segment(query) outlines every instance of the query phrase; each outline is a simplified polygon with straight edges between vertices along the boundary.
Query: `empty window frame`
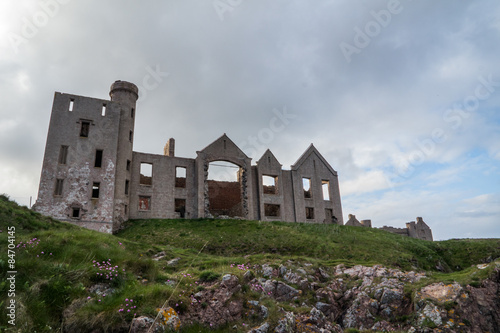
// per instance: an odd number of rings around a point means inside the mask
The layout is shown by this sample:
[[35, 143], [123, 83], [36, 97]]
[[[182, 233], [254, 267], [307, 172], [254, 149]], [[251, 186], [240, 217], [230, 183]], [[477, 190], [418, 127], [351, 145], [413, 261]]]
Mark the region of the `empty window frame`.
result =
[[153, 165], [149, 163], [141, 163], [140, 166], [140, 184], [143, 185], [151, 186], [152, 184], [152, 169]]
[[309, 178], [302, 178], [303, 189], [304, 193], [304, 198], [312, 198], [311, 183], [311, 179]]
[[58, 163], [64, 165], [67, 163], [67, 159], [68, 149], [70, 147], [63, 145], [61, 145], [59, 155]]
[[103, 104], [102, 107], [101, 111], [101, 115], [104, 116], [106, 115], [106, 104]]
[[94, 167], [98, 168], [102, 167], [102, 164], [103, 150], [101, 150], [97, 149], [95, 155], [95, 160]]
[[185, 188], [186, 186], [186, 175], [187, 171], [185, 167], [176, 167], [175, 170], [176, 173], [175, 178], [175, 187], [180, 188]]
[[71, 218], [76, 219], [80, 219], [80, 215], [81, 209], [78, 207], [71, 207], [72, 211]]
[[81, 124], [80, 133], [80, 137], [87, 137], [89, 136], [90, 122], [91, 121], [83, 121], [82, 119]]
[[131, 161], [129, 160], [127, 160], [126, 165], [126, 170], [129, 171], [130, 171], [131, 167]]
[[98, 182], [93, 182], [92, 189], [92, 194], [91, 198], [94, 199], [98, 199], [100, 194], [100, 183]]
[[277, 188], [277, 178], [279, 177], [274, 176], [264, 175], [262, 176], [263, 192], [265, 194], [276, 194], [278, 193]]
[[69, 111], [71, 111], [69, 112], [73, 111], [74, 103], [74, 99], [70, 99], [68, 110]]
[[186, 209], [186, 199], [176, 199], [174, 200], [175, 204], [175, 212], [180, 214], [180, 218], [184, 218], [185, 217]]
[[326, 201], [330, 201], [330, 188], [329, 181], [327, 180], [322, 180], [322, 189], [323, 199]]
[[139, 211], [149, 211], [151, 208], [151, 197], [149, 196], [139, 196], [139, 205], [138, 207]]
[[57, 196], [61, 196], [63, 192], [63, 189], [64, 179], [56, 179], [56, 182], [54, 191], [54, 195]]
[[305, 209], [306, 215], [306, 219], [310, 220], [313, 219], [314, 219], [314, 208], [312, 207], [306, 207]]
[[129, 194], [129, 180], [126, 180], [125, 183], [125, 191], [124, 189], [125, 195], [127, 195]]
[[274, 204], [264, 204], [264, 215], [267, 217], [280, 217], [280, 205]]

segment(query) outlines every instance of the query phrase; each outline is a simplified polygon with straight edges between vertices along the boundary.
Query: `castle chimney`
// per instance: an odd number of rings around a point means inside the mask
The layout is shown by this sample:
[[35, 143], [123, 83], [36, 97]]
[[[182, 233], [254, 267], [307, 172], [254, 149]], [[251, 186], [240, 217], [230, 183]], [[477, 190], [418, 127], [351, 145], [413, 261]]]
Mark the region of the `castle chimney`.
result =
[[167, 156], [174, 157], [175, 155], [175, 140], [174, 138], [170, 138], [166, 144], [164, 148], [164, 155]]

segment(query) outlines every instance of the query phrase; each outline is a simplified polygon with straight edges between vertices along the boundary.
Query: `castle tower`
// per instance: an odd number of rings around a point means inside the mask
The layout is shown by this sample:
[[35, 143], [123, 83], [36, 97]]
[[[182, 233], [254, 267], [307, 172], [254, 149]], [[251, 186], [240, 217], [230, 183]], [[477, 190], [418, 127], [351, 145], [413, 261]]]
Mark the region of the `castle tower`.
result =
[[135, 111], [135, 103], [138, 97], [138, 88], [129, 82], [117, 81], [110, 88], [111, 101], [56, 92], [55, 94], [47, 138], [37, 201], [32, 208], [45, 215], [92, 229], [110, 233], [117, 230], [122, 222], [127, 219], [128, 209], [127, 181], [130, 177]]
[[131, 168], [133, 149], [135, 114], [136, 102], [138, 98], [138, 89], [136, 85], [128, 82], [118, 80], [111, 85], [109, 94], [112, 102], [116, 102], [119, 106], [120, 110], [120, 121], [119, 125], [115, 182], [113, 231], [117, 231], [121, 226], [124, 221], [128, 220], [130, 199], [129, 200], [130, 190]]

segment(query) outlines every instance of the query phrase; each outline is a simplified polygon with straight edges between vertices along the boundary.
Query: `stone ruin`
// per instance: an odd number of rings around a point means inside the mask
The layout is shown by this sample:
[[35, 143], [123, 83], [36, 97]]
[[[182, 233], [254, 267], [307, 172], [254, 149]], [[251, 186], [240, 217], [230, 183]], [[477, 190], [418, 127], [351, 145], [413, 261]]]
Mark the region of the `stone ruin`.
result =
[[[169, 139], [163, 150], [163, 155], [139, 152], [133, 150], [138, 89], [136, 85], [123, 81], [116, 81], [110, 86], [110, 100], [106, 100], [56, 92], [54, 100], [48, 132], [37, 200], [33, 209], [45, 215], [91, 229], [109, 233], [118, 231], [127, 219], [152, 219], [229, 217], [255, 220], [343, 224], [341, 203], [337, 173], [312, 144], [289, 170], [285, 170], [269, 148], [255, 164], [225, 133], [203, 149], [196, 152], [196, 159], [175, 156], [175, 139]], [[236, 181], [209, 180], [210, 164], [217, 161], [233, 163]]]
[[[396, 228], [388, 226], [384, 226], [379, 229], [404, 236], [425, 240], [433, 241], [432, 231], [430, 227], [424, 222], [422, 217], [416, 217], [417, 222], [413, 221], [406, 223], [406, 228]], [[349, 218], [345, 225], [351, 226], [364, 227], [372, 228], [371, 220], [364, 220], [358, 221], [353, 213], [348, 215]]]

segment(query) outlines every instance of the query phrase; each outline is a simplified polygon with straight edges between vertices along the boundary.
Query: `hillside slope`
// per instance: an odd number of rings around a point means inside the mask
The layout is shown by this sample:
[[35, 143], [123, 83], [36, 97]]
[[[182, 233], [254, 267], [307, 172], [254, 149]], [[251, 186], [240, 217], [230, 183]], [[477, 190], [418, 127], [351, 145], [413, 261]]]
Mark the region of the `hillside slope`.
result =
[[[10, 324], [7, 316], [0, 317], [0, 329], [9, 332], [44, 332], [63, 328], [63, 332], [128, 332], [133, 321], [135, 332], [141, 332], [139, 326], [152, 321], [162, 306], [180, 319], [182, 332], [229, 331], [248, 332], [250, 326], [269, 326], [268, 331], [283, 328], [283, 332], [301, 331], [301, 326], [336, 331], [347, 329], [389, 328], [405, 329], [413, 325], [418, 330], [449, 325], [445, 318], [456, 322], [456, 330], [470, 331], [476, 323], [471, 311], [480, 297], [493, 313], [496, 305], [488, 303], [490, 293], [498, 292], [498, 262], [492, 262], [500, 256], [500, 240], [453, 240], [441, 242], [430, 242], [407, 238], [373, 229], [329, 225], [229, 220], [153, 220], [130, 221], [126, 229], [116, 235], [102, 234], [43, 217], [0, 196], [0, 246], [3, 250], [0, 256], [0, 304], [4, 308], [15, 299], [15, 327]], [[446, 300], [435, 299], [424, 290], [426, 285], [448, 295]], [[7, 279], [9, 270], [15, 270], [15, 297], [8, 296], [13, 285]], [[7, 249], [11, 243], [15, 245], [15, 256], [8, 257]], [[371, 319], [367, 322], [356, 316], [358, 312]], [[500, 325], [493, 314], [489, 323]], [[435, 310], [440, 314], [440, 322], [431, 312]], [[8, 235], [13, 226], [16, 232]]]

